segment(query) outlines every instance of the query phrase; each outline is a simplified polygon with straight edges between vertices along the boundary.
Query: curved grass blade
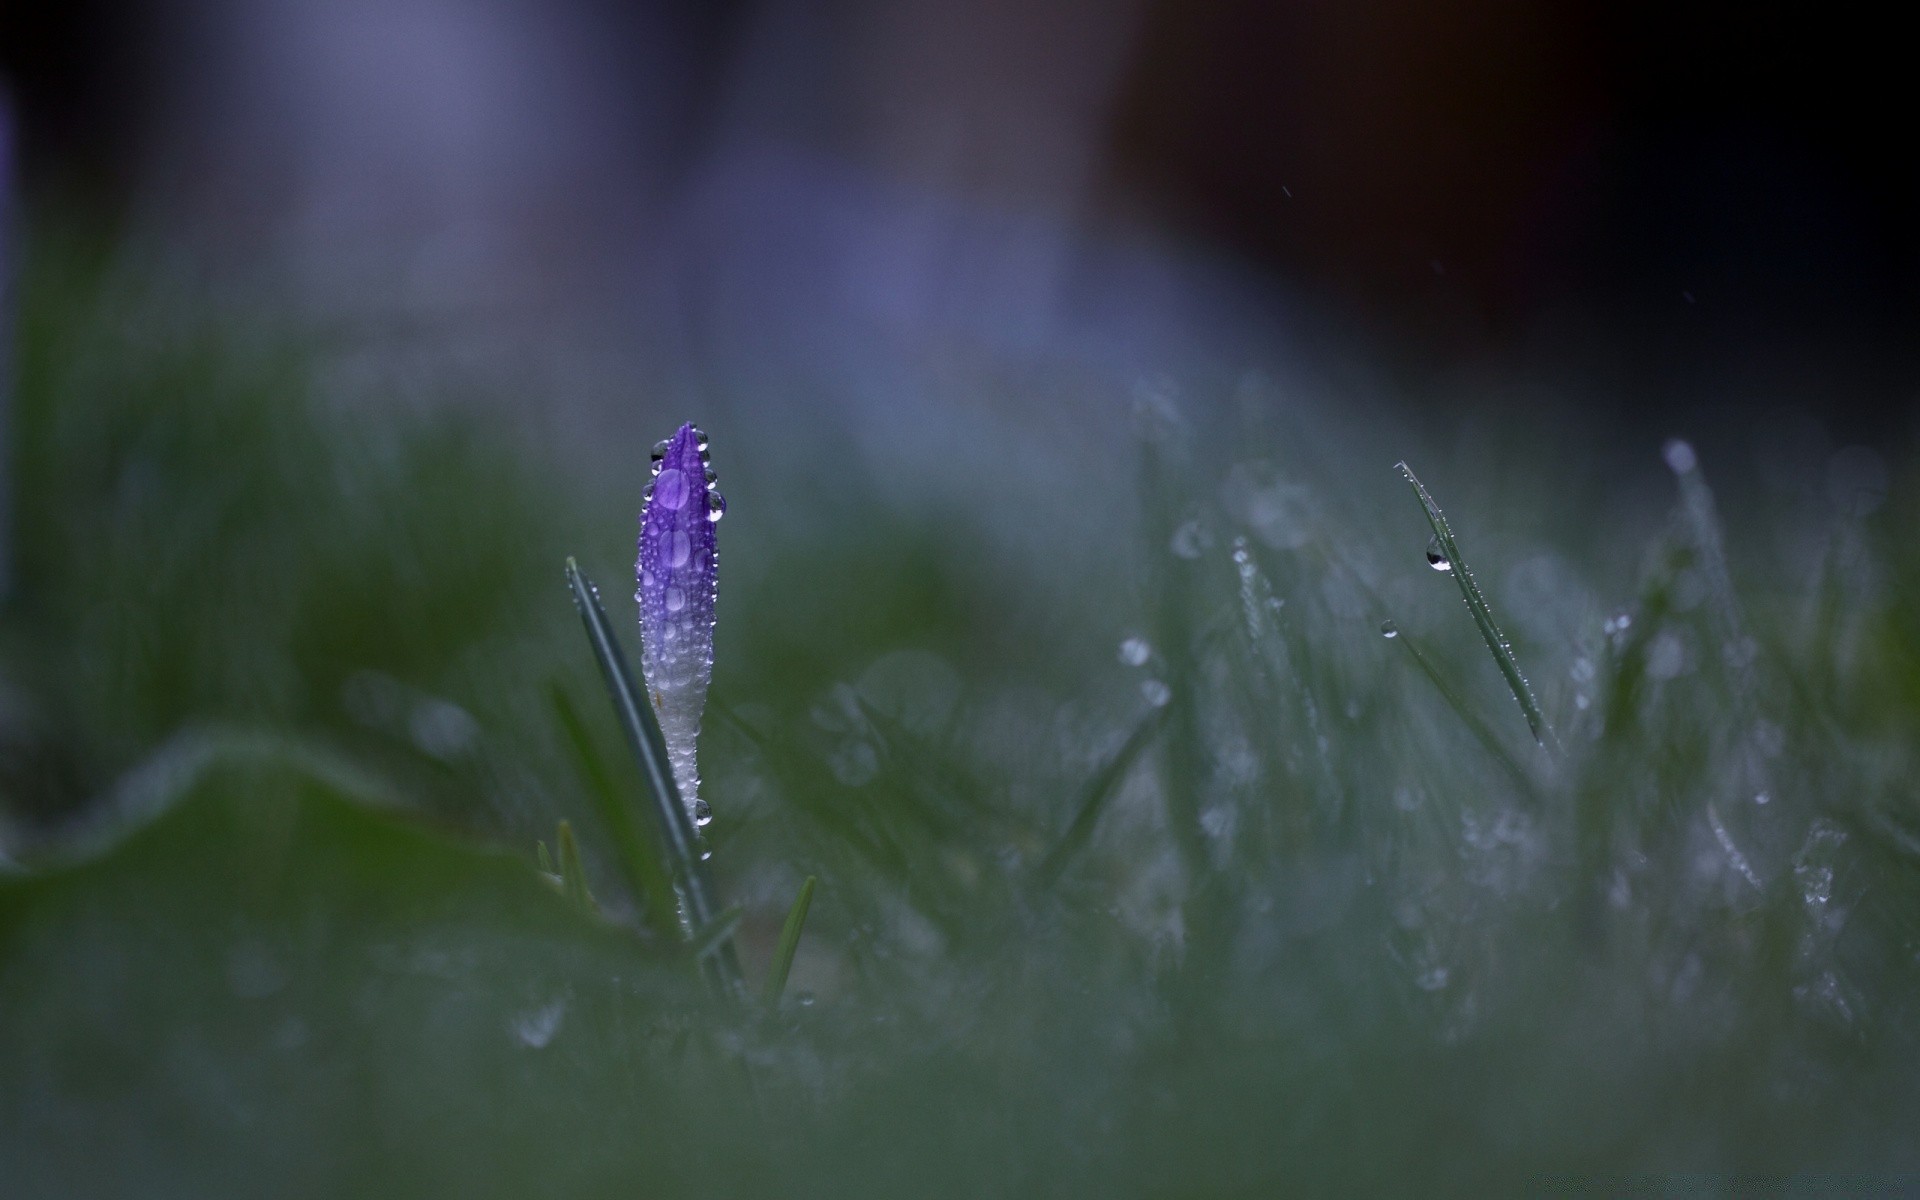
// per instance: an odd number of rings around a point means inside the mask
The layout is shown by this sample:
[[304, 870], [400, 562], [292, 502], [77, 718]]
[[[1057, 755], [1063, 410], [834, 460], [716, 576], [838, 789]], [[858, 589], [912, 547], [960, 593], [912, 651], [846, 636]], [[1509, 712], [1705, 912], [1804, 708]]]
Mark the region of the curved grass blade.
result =
[[567, 899], [585, 912], [598, 913], [587, 883], [585, 872], [576, 837], [570, 822], [564, 819], [558, 822], [556, 839], [563, 892]]
[[1487, 645], [1526, 719], [1536, 742], [1558, 753], [1560, 744], [1519, 668], [1511, 647], [1495, 622], [1489, 605], [1475, 582], [1445, 516], [1404, 460], [1395, 466], [1413, 489], [1430, 523], [1441, 552], [1451, 564], [1451, 573]]
[[1036, 868], [1035, 877], [1041, 888], [1052, 887], [1073, 859], [1089, 840], [1100, 815], [1132, 765], [1162, 726], [1170, 705], [1153, 711], [1143, 718], [1117, 752], [1082, 787], [1074, 818], [1063, 835]]
[[[624, 804], [572, 700], [557, 683], [549, 687], [549, 699], [583, 773], [603, 829], [614, 844], [615, 858], [641, 908], [642, 921], [660, 935], [670, 938], [681, 936], [671, 878], [662, 866], [655, 842], [644, 825], [635, 821], [630, 807]], [[550, 873], [557, 875], [556, 868], [547, 867]]]
[[809, 875], [805, 880], [786, 918], [769, 970], [765, 986], [765, 1003], [770, 1007], [777, 1007], [784, 991], [810, 906], [817, 880], [815, 876]]
[[[618, 719], [639, 764], [653, 801], [652, 811], [686, 910], [687, 923], [696, 931], [710, 930], [718, 914], [714, 888], [700, 855], [695, 828], [675, 785], [663, 736], [651, 707], [642, 696], [595, 590], [571, 557], [566, 560], [567, 579]], [[714, 953], [701, 957], [702, 967], [716, 988], [740, 1000], [746, 995], [736, 952], [728, 936]]]
[[1411, 636], [1395, 627], [1393, 631], [1393, 638], [1404, 646], [1427, 679], [1488, 753], [1502, 766], [1524, 797], [1537, 803], [1538, 798], [1532, 781], [1519, 763], [1511, 755], [1490, 726], [1446, 680], [1432, 661], [1417, 645]]
[[707, 928], [696, 930], [689, 943], [690, 953], [698, 960], [704, 961], [731, 948], [733, 935], [745, 912], [739, 905], [731, 905], [721, 912]]

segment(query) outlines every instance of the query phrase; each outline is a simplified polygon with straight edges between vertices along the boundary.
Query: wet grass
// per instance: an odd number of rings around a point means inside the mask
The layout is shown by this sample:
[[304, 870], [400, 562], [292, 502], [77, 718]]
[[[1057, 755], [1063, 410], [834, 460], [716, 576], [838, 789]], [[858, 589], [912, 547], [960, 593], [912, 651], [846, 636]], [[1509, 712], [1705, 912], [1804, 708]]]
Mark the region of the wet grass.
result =
[[[835, 473], [832, 496], [786, 493], [788, 543], [767, 544], [749, 479], [730, 477], [714, 693], [701, 748], [713, 859], [702, 864], [620, 673], [621, 605], [571, 604], [558, 565], [573, 552], [619, 595], [638, 494], [608, 497], [465, 408], [377, 421], [318, 394], [323, 353], [73, 245], [43, 250], [29, 276], [15, 417], [17, 568], [0, 641], [0, 806], [11, 873], [0, 881], [0, 1153], [11, 1194], [324, 1194], [1256, 1195], [1283, 1192], [1482, 1192], [1543, 1177], [1647, 1171], [1913, 1171], [1920, 1032], [1920, 553], [1904, 535], [1920, 505], [1901, 470], [1883, 503], [1825, 504], [1817, 475], [1716, 505], [1701, 455], [1649, 448], [1645, 505], [1590, 513], [1559, 480], [1501, 477], [1409, 445], [1454, 517], [1409, 501], [1390, 454], [1346, 472], [1343, 445], [1290, 428], [1239, 429], [1199, 398], [1141, 401], [1134, 481], [1087, 539], [1116, 562], [1125, 587], [1098, 587], [999, 552], [988, 520], [892, 512], [854, 471]], [[710, 421], [720, 465], [770, 454], [750, 422]], [[1797, 536], [1803, 570], [1741, 556]], [[1449, 580], [1421, 559], [1430, 531], [1456, 568]], [[823, 614], [817, 637], [788, 633], [795, 608]]]

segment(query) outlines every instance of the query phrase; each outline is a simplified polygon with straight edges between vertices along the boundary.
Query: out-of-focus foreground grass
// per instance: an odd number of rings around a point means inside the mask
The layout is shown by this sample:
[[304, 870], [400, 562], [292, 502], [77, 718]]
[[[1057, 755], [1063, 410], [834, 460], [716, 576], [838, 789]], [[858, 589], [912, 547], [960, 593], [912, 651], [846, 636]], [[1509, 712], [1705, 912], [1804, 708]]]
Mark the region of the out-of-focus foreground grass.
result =
[[[596, 774], [636, 789], [561, 581], [561, 559], [579, 552], [620, 607], [634, 494], [612, 497], [469, 405], [407, 409], [337, 392], [321, 349], [70, 241], [43, 242], [25, 278], [14, 411], [15, 576], [0, 639], [0, 1166], [8, 1195], [1185, 1194], [1461, 1189], [1555, 1172], [1920, 1169], [1920, 806], [1920, 555], [1903, 478], [1886, 500], [1731, 488], [1717, 507], [1697, 471], [1667, 477], [1668, 505], [1614, 512], [1573, 480], [1488, 475], [1402, 446], [1438, 495], [1564, 748], [1536, 747], [1448, 579], [1420, 561], [1426, 520], [1384, 459], [1376, 481], [1341, 478], [1296, 431], [1266, 426], [1209, 438], [1162, 396], [1141, 401], [1129, 505], [1098, 535], [1134, 545], [1118, 589], [1038, 577], [975, 523], [892, 512], [852, 474], [828, 469], [776, 546], [729, 521], [722, 579], [715, 698], [702, 751], [716, 856], [755, 979], [801, 877], [821, 882], [787, 999], [775, 1012], [732, 1008], [634, 920], [588, 793]], [[561, 817], [581, 827], [602, 917], [581, 913], [539, 879], [531, 847]], [[729, 437], [765, 455], [748, 420], [713, 431], [725, 488]], [[584, 753], [565, 736], [554, 695], [588, 718]]]

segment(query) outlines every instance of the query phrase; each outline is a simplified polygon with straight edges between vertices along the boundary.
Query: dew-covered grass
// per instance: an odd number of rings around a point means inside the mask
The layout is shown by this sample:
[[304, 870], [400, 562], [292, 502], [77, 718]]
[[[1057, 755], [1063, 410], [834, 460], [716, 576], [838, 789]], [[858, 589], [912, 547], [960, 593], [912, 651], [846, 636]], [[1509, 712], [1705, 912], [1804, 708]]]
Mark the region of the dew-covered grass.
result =
[[[330, 347], [166, 283], [164, 270], [44, 242], [27, 279], [14, 412], [15, 568], [0, 651], [0, 1031], [0, 1167], [7, 1195], [1245, 1195], [1509, 1190], [1550, 1179], [1646, 1172], [1912, 1172], [1920, 1114], [1920, 562], [1910, 464], [1856, 449], [1632, 442], [1584, 468], [1541, 424], [1345, 427], [1281, 392], [1257, 412], [1199, 387], [1115, 395], [1108, 481], [983, 479], [1003, 504], [916, 503], [736, 398], [705, 421], [728, 498], [713, 690], [701, 747], [713, 892], [698, 928], [681, 919], [669, 841], [562, 574], [577, 554], [632, 656], [631, 551], [646, 440], [627, 481], [598, 478], [458, 393], [405, 410], [339, 383]], [[1048, 494], [1105, 486], [1093, 519]], [[713, 985], [721, 953], [736, 954], [745, 986]], [[1416, 462], [1430, 497], [1411, 495], [1396, 460]], [[1429, 569], [1430, 534], [1455, 571]]]

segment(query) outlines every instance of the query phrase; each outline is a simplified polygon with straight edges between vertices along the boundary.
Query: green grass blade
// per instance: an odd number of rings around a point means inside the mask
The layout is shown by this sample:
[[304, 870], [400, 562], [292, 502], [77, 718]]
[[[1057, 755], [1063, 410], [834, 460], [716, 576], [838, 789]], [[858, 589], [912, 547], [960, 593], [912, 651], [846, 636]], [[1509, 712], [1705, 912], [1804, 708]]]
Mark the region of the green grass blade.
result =
[[[642, 920], [662, 937], [673, 938], [682, 936], [670, 872], [663, 866], [655, 843], [644, 823], [635, 821], [631, 806], [623, 802], [580, 715], [566, 692], [556, 684], [549, 688], [549, 700], [586, 779], [588, 790], [605, 833], [613, 842], [616, 861], [641, 908]], [[557, 876], [557, 869], [546, 867]]]
[[1154, 710], [1144, 717], [1113, 757], [1090, 777], [1081, 789], [1073, 818], [1065, 832], [1036, 868], [1035, 877], [1041, 888], [1051, 888], [1090, 839], [1099, 817], [1128, 771], [1162, 726], [1168, 709], [1185, 701], [1177, 697], [1168, 706]]
[[[618, 719], [648, 785], [656, 828], [666, 849], [686, 911], [687, 922], [695, 931], [710, 929], [718, 913], [715, 891], [699, 849], [695, 827], [680, 797], [669, 764], [666, 747], [656, 717], [638, 686], [593, 586], [570, 556], [566, 561], [566, 576]], [[703, 967], [719, 989], [739, 999], [745, 996], [744, 982], [730, 937], [713, 954], [702, 957]]]
[[1441, 510], [1406, 463], [1401, 461], [1396, 468], [1411, 486], [1426, 514], [1442, 553], [1451, 565], [1451, 573], [1493, 657], [1522, 711], [1536, 741], [1557, 753], [1560, 749], [1559, 741], [1520, 670], [1512, 649], [1495, 622], [1489, 605], [1475, 582], [1452, 531]]
[[731, 950], [733, 936], [744, 914], [744, 910], [738, 905], [731, 905], [724, 910], [705, 928], [696, 930], [689, 943], [690, 952], [696, 960], [705, 961]]
[[1533, 782], [1519, 763], [1508, 751], [1492, 728], [1447, 681], [1437, 667], [1408, 634], [1394, 626], [1392, 637], [1404, 646], [1420, 670], [1473, 735], [1510, 776], [1522, 794], [1530, 800], [1537, 800]]
[[783, 994], [802, 933], [817, 881], [815, 876], [809, 875], [805, 880], [786, 918], [769, 970], [765, 986], [765, 1002], [770, 1007], [776, 1007]]
[[564, 895], [573, 903], [584, 911], [594, 913], [598, 911], [589, 890], [577, 840], [570, 822], [563, 819], [558, 823], [556, 840]]
[[537, 861], [540, 872], [546, 875], [557, 876], [558, 873], [553, 863], [547, 844], [543, 839], [537, 842]]

